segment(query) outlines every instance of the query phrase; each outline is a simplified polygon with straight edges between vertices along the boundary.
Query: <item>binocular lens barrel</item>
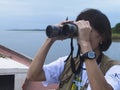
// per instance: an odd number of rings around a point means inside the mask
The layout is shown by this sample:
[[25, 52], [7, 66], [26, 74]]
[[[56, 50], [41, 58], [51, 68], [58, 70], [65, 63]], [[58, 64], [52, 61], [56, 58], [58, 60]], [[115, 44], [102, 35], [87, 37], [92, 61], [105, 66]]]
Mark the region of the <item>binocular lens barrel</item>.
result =
[[63, 27], [62, 31], [65, 36], [67, 36], [72, 37], [77, 36], [78, 30], [78, 29], [77, 25], [73, 24], [69, 23], [71, 24], [65, 24]]
[[78, 32], [78, 28], [76, 24], [71, 23], [67, 23], [63, 25], [63, 27], [54, 26], [52, 25], [48, 25], [46, 29], [46, 35], [50, 38], [58, 36], [66, 36], [70, 38], [73, 37], [77, 36]]
[[61, 32], [61, 28], [56, 26], [50, 25], [48, 25], [46, 29], [46, 34], [49, 38], [58, 36], [58, 34], [59, 36]]

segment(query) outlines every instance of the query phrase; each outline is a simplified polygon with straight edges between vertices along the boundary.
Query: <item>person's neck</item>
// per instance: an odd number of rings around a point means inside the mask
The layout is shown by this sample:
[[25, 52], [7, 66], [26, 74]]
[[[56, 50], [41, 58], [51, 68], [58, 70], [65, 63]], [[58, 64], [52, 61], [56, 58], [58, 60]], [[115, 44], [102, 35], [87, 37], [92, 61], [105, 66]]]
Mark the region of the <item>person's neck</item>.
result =
[[102, 56], [102, 52], [99, 50], [95, 50], [96, 56], [96, 60], [98, 64], [101, 62]]

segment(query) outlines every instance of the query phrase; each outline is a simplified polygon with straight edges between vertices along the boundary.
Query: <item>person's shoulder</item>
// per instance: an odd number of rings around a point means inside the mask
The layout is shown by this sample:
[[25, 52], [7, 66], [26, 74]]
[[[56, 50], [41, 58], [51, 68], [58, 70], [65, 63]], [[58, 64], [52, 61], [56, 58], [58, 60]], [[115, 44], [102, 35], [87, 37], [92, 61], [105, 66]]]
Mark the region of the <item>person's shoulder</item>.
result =
[[104, 74], [109, 70], [112, 68], [113, 68], [114, 65], [116, 68], [116, 66], [119, 67], [120, 65], [120, 61], [118, 60], [113, 59], [107, 56], [108, 55], [103, 55], [102, 60], [100, 66], [101, 69]]
[[66, 60], [68, 56], [64, 56], [57, 59], [60, 60], [65, 61]]
[[57, 63], [64, 63], [68, 56], [62, 56], [64, 57], [60, 57], [56, 60], [54, 61]]
[[118, 64], [119, 65], [114, 65], [109, 69], [117, 70], [117, 68], [120, 72], [120, 65]]
[[59, 58], [50, 63], [48, 64], [50, 65], [54, 65], [52, 64], [56, 65], [60, 64], [64, 64], [64, 63], [68, 56], [62, 56], [64, 57], [59, 57]]
[[120, 60], [114, 59], [104, 54], [103, 55], [103, 59], [102, 57], [103, 60], [102, 61], [107, 64], [120, 65]]
[[120, 65], [114, 65], [111, 67], [110, 68], [106, 73], [106, 74], [115, 73], [120, 73]]

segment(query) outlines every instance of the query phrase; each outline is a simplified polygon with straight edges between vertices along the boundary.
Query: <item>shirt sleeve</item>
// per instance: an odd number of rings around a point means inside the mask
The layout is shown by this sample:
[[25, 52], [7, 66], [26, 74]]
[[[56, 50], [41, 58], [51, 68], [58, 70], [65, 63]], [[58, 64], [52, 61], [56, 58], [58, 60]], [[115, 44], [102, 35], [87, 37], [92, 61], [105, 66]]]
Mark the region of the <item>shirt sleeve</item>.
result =
[[50, 84], [57, 83], [59, 83], [59, 77], [64, 68], [64, 61], [66, 60], [67, 56], [63, 57], [62, 57], [47, 65], [45, 65], [44, 64], [43, 69], [45, 73], [46, 81], [44, 81], [42, 82], [44, 86], [46, 86]]
[[112, 86], [113, 90], [120, 90], [120, 65], [114, 65], [116, 66], [112, 66], [106, 73], [105, 77], [108, 83]]

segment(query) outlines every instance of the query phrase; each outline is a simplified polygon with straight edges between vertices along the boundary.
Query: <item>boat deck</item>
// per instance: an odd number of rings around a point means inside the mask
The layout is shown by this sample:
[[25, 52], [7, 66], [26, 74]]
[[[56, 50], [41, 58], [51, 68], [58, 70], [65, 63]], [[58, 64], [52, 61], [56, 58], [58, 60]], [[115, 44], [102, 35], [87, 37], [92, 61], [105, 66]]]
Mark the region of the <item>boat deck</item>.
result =
[[[28, 69], [32, 61], [32, 59], [22, 54], [8, 48], [4, 46], [0, 45], [0, 57], [4, 58], [8, 57], [6, 58], [10, 58], [10, 59], [22, 64], [28, 67]], [[22, 90], [56, 90], [58, 86], [57, 84], [48, 85], [47, 87], [44, 87], [41, 82], [36, 82], [28, 81], [30, 82], [26, 81], [28, 83], [24, 84], [23, 82], [23, 85], [25, 89], [22, 89], [22, 86], [21, 89]]]

